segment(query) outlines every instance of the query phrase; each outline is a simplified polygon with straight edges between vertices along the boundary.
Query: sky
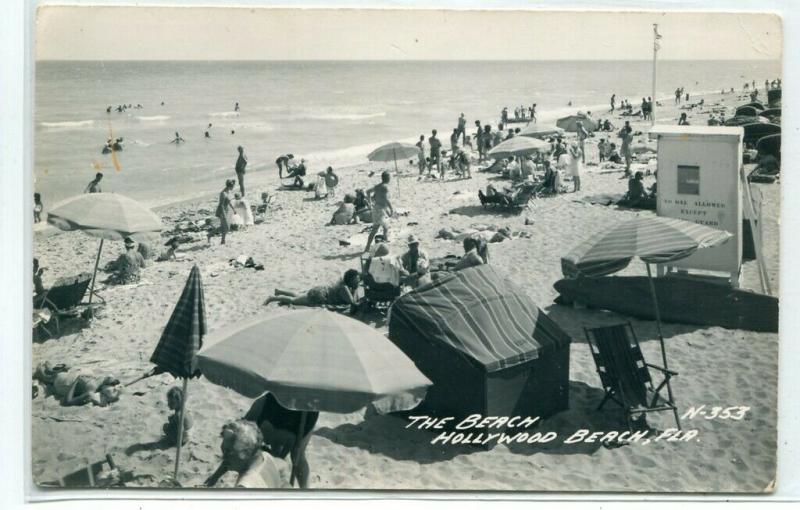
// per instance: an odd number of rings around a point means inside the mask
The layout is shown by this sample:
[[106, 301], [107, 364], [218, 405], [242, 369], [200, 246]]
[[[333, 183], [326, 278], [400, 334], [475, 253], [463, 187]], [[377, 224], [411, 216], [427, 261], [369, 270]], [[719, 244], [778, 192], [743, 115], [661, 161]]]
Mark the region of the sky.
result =
[[42, 60], [544, 60], [635, 60], [652, 58], [653, 23], [659, 23], [660, 59], [716, 60], [780, 59], [782, 55], [782, 23], [778, 15], [746, 13], [662, 13], [506, 11], [299, 9], [184, 7], [104, 7], [44, 6], [37, 11], [36, 58]]

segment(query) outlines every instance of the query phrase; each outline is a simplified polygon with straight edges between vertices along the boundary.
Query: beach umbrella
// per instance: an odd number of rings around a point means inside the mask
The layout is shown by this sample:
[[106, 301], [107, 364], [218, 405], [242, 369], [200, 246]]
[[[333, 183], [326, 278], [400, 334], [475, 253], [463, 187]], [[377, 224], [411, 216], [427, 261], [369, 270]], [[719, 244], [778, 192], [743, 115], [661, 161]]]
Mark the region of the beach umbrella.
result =
[[535, 138], [544, 138], [563, 134], [564, 131], [561, 127], [553, 126], [534, 124], [530, 124], [522, 130], [518, 135]]
[[771, 108], [761, 111], [759, 114], [760, 116], [765, 117], [771, 121], [775, 118], [777, 117], [781, 117], [781, 108]]
[[758, 152], [762, 154], [772, 155], [776, 158], [780, 159], [781, 143], [781, 135], [779, 134], [765, 136], [759, 139], [756, 145]]
[[765, 108], [763, 104], [757, 101], [755, 101], [749, 103], [745, 105], [742, 106], [745, 107], [752, 107], [756, 109], [756, 110], [763, 111]]
[[284, 408], [302, 412], [298, 436], [302, 436], [308, 411], [351, 413], [371, 404], [381, 413], [412, 409], [421, 402], [431, 382], [398, 347], [376, 330], [357, 320], [321, 309], [307, 309], [276, 314], [264, 314], [216, 332], [209, 336], [205, 346], [198, 354], [199, 369], [210, 382], [230, 388], [247, 397], [255, 398], [267, 392], [271, 393]]
[[419, 155], [419, 147], [413, 144], [398, 142], [391, 142], [375, 149], [367, 156], [369, 161], [375, 161], [386, 162], [393, 161], [396, 173], [398, 176], [398, 192], [399, 190], [399, 172], [397, 162], [398, 158], [403, 159]]
[[752, 106], [747, 105], [739, 107], [735, 110], [735, 116], [746, 117], [755, 117], [759, 115], [762, 110], [757, 109]]
[[761, 138], [768, 135], [779, 134], [781, 133], [781, 126], [776, 124], [768, 123], [750, 123], [742, 126], [744, 130], [744, 135], [743, 140], [748, 143], [756, 142]]
[[727, 241], [731, 236], [729, 232], [715, 229], [683, 220], [649, 215], [645, 215], [622, 221], [598, 232], [571, 250], [561, 261], [563, 275], [571, 277], [608, 275], [627, 267], [634, 257], [638, 257], [645, 262], [653, 301], [664, 368], [668, 368], [657, 298], [650, 265], [666, 263], [686, 258], [699, 249], [715, 246]]
[[503, 141], [488, 152], [488, 155], [496, 159], [501, 159], [511, 157], [520, 157], [532, 154], [538, 152], [545, 152], [550, 150], [550, 144], [539, 139], [530, 137], [514, 136], [513, 138]]
[[163, 225], [159, 217], [142, 204], [122, 195], [111, 193], [89, 193], [70, 198], [57, 204], [48, 213], [47, 222], [64, 231], [80, 230], [90, 235], [101, 239], [95, 263], [89, 295], [89, 304], [91, 304], [99, 261], [105, 239], [118, 240], [126, 237], [141, 238], [163, 230]]
[[578, 114], [576, 115], [572, 115], [558, 119], [556, 123], [556, 126], [568, 132], [577, 132], [577, 122], [582, 122], [584, 128], [589, 132], [597, 130], [597, 126], [594, 120], [583, 114]]
[[196, 355], [201, 348], [207, 329], [203, 287], [199, 268], [195, 265], [192, 269], [179, 299], [156, 347], [149, 360], [156, 365], [157, 372], [169, 372], [174, 378], [183, 378], [183, 397], [180, 411], [177, 440], [177, 448], [174, 472], [174, 480], [177, 478], [183, 435], [183, 419], [188, 393], [188, 378], [200, 376]]
[[727, 119], [724, 123], [725, 126], [742, 126], [747, 124], [756, 123], [768, 123], [769, 121], [766, 117], [760, 116], [734, 116], [734, 117]]

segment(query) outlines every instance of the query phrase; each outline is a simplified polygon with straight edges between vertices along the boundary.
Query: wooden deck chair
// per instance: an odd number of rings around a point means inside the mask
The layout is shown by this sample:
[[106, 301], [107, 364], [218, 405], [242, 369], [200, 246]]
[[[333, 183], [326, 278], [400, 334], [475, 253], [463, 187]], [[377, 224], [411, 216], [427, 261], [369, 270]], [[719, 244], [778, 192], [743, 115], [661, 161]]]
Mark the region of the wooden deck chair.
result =
[[[677, 427], [681, 429], [677, 407], [672, 396], [670, 377], [677, 376], [677, 372], [645, 362], [639, 343], [631, 324], [629, 323], [591, 329], [584, 328], [585, 333], [605, 394], [597, 410], [602, 408], [609, 399], [613, 400], [623, 407], [628, 428], [632, 431], [632, 416], [636, 414], [663, 411], [673, 411]], [[662, 373], [664, 378], [658, 386], [654, 386], [650, 373], [651, 368]], [[661, 391], [666, 387], [669, 397], [662, 396]]]
[[111, 454], [107, 454], [103, 460], [87, 465], [87, 466], [60, 478], [52, 485], [64, 488], [102, 487], [119, 486], [124, 486], [124, 482], [122, 476], [101, 478], [100, 476], [107, 464], [109, 470], [115, 470], [116, 466]]

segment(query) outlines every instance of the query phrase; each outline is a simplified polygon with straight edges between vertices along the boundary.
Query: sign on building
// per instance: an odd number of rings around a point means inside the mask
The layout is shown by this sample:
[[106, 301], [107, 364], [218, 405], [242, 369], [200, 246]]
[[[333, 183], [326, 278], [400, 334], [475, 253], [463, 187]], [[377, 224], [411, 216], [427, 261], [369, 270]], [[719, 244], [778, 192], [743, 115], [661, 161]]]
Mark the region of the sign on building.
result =
[[669, 264], [670, 268], [689, 269], [728, 273], [732, 285], [737, 286], [741, 267], [742, 253], [742, 186], [740, 176], [743, 131], [741, 127], [696, 126], [664, 126], [653, 126], [650, 135], [658, 139], [657, 190], [657, 215], [678, 218], [729, 232], [734, 236], [726, 242], [716, 247], [699, 250], [688, 258]]

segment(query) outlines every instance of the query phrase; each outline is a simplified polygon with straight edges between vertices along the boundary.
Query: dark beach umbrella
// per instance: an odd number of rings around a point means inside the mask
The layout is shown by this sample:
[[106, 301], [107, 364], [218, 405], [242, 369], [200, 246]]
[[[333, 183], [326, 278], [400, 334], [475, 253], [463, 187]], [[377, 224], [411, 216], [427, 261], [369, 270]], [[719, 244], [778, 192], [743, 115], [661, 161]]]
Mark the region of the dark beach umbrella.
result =
[[781, 126], [776, 124], [766, 123], [752, 123], [743, 125], [744, 133], [744, 142], [749, 143], [755, 143], [761, 138], [768, 135], [779, 134], [781, 133]]
[[760, 112], [760, 115], [767, 118], [771, 120], [777, 117], [781, 117], [781, 108], [771, 108]]
[[771, 155], [780, 160], [781, 142], [781, 134], [766, 135], [757, 141], [756, 148], [760, 154]]
[[157, 371], [171, 373], [174, 377], [183, 379], [183, 397], [179, 420], [174, 478], [177, 479], [183, 431], [183, 417], [188, 394], [188, 378], [200, 376], [196, 356], [203, 344], [203, 338], [207, 331], [203, 288], [199, 268], [195, 265], [192, 269], [179, 299], [156, 347], [150, 359], [157, 367]]
[[742, 106], [755, 108], [756, 110], [763, 111], [766, 107], [761, 103], [757, 101], [754, 101]]
[[749, 105], [738, 107], [735, 111], [735, 116], [747, 116], [754, 117], [759, 115], [759, 113], [763, 108], [761, 110]]
[[725, 126], [742, 126], [746, 124], [757, 123], [767, 123], [770, 121], [766, 118], [761, 116], [734, 116], [734, 117], [727, 119], [724, 123]]
[[556, 126], [568, 132], [577, 132], [577, 123], [580, 121], [585, 129], [589, 132], [595, 131], [597, 130], [597, 126], [594, 120], [583, 114], [579, 114], [575, 115], [572, 115], [558, 119], [556, 123]]

